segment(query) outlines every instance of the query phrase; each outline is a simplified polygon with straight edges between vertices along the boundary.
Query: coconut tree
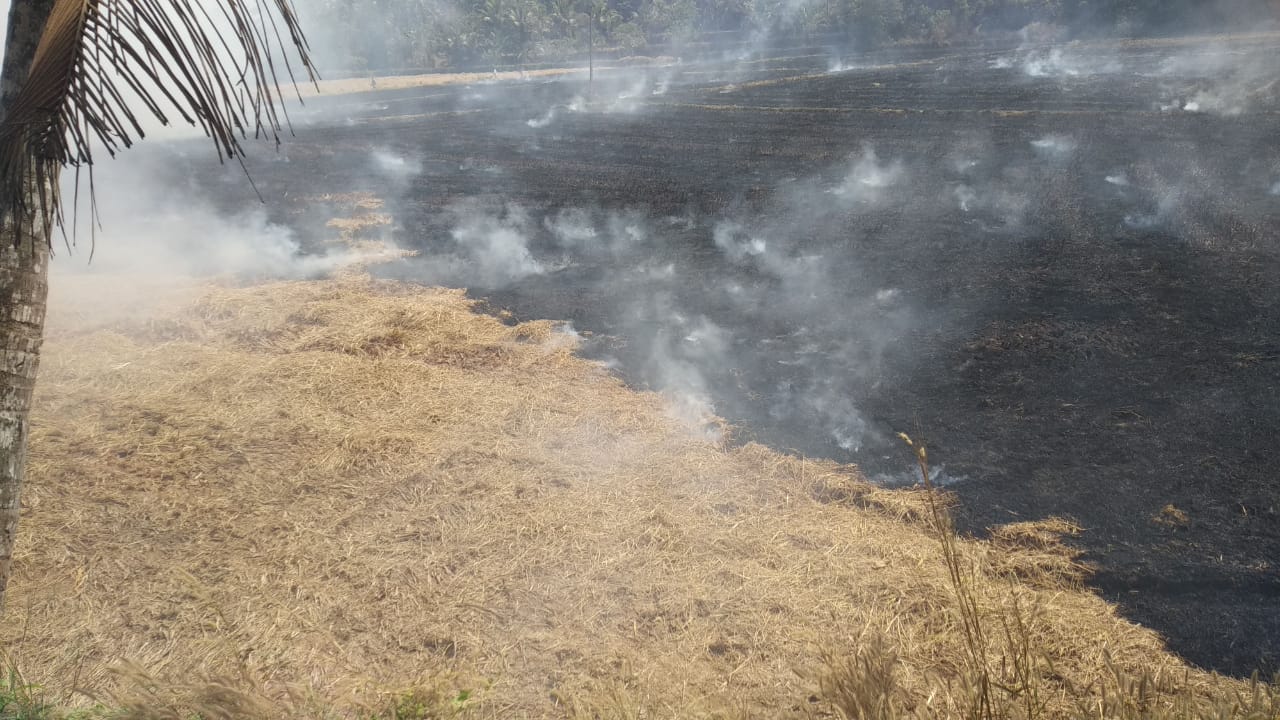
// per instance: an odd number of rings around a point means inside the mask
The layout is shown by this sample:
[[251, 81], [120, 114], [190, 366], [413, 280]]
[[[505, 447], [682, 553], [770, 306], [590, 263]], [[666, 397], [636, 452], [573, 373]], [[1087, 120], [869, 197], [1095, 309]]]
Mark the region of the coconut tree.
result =
[[144, 123], [181, 120], [201, 128], [214, 142], [219, 158], [239, 158], [248, 135], [279, 139], [280, 79], [295, 80], [287, 51], [296, 50], [301, 69], [314, 81], [309, 55], [290, 0], [12, 0], [0, 84], [0, 608], [9, 574], [20, 509], [20, 494], [28, 434], [28, 416], [42, 342], [48, 267], [53, 232], [63, 221], [58, 178], [63, 167], [74, 167], [78, 189], [82, 169], [91, 169], [95, 151], [112, 155], [144, 136]]
[[478, 19], [490, 45], [495, 60], [499, 61], [514, 49], [517, 67], [522, 70], [526, 61], [529, 45], [540, 34], [543, 22], [542, 7], [534, 0], [484, 0], [477, 7]]
[[545, 12], [552, 26], [553, 30], [558, 38], [575, 38], [577, 26], [577, 8], [578, 0], [544, 0]]

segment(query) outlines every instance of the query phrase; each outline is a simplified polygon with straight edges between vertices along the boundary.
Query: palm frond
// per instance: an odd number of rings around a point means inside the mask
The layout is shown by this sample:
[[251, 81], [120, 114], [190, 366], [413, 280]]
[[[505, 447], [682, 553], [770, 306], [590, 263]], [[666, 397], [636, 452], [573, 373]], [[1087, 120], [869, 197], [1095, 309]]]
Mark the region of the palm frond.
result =
[[287, 53], [294, 48], [309, 81], [316, 78], [291, 0], [55, 0], [23, 87], [6, 109], [0, 127], [0, 211], [18, 227], [17, 242], [39, 222], [44, 232], [63, 221], [57, 179], [61, 167], [92, 166], [95, 145], [112, 155], [143, 137], [146, 116], [168, 125], [175, 118], [200, 127], [215, 143], [220, 159], [242, 156], [242, 139], [264, 136], [280, 141], [281, 69], [291, 85], [297, 82]]

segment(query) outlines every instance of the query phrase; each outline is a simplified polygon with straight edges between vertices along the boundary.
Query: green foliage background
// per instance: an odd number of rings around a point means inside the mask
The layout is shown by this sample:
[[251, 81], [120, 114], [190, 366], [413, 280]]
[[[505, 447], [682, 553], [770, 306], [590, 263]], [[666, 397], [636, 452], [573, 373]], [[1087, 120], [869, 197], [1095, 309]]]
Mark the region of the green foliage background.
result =
[[298, 4], [323, 68], [359, 73], [452, 68], [514, 67], [585, 59], [589, 42], [597, 51], [614, 55], [691, 55], [714, 48], [821, 44], [853, 52], [900, 42], [951, 43], [994, 33], [1013, 32], [1036, 22], [1056, 30], [1057, 37], [1088, 34], [1141, 35], [1201, 32], [1256, 26], [1258, 20], [1275, 18], [1277, 0], [900, 0], [306, 0]]

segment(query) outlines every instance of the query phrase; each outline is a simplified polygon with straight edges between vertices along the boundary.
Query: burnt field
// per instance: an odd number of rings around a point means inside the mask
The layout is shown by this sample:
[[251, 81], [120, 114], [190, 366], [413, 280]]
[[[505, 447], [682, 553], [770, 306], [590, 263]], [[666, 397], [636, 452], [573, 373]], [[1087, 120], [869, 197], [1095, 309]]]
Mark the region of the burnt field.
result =
[[[317, 99], [293, 114], [296, 132], [277, 157], [250, 167], [269, 214], [313, 252], [323, 251], [325, 196], [363, 190], [386, 200], [396, 243], [421, 254], [390, 272], [404, 279], [459, 286], [519, 319], [562, 318], [584, 336], [586, 353], [607, 360], [634, 385], [662, 390], [693, 424], [709, 410], [733, 422], [735, 439], [851, 462], [887, 483], [910, 482], [908, 457], [895, 432], [924, 437], [940, 479], [960, 496], [967, 529], [1058, 514], [1077, 520], [1096, 586], [1132, 619], [1162, 631], [1173, 649], [1200, 666], [1239, 674], [1280, 664], [1280, 305], [1280, 106], [1270, 80], [1280, 39], [1260, 37], [1202, 42], [1120, 42], [1019, 49], [974, 48], [855, 58], [808, 50], [774, 58], [600, 71], [589, 95], [584, 77], [379, 92]], [[191, 161], [169, 165], [232, 209], [256, 202], [233, 182], [235, 172]]]

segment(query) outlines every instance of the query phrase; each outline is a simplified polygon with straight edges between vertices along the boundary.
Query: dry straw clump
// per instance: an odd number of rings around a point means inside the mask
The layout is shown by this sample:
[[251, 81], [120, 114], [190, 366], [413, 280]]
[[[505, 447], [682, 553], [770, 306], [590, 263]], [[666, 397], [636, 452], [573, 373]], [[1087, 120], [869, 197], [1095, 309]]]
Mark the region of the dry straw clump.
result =
[[[73, 705], [101, 701], [154, 717], [359, 717], [409, 703], [417, 717], [818, 717], [858, 713], [858, 696], [899, 714], [964, 715], [973, 672], [953, 594], [922, 491], [888, 491], [868, 485], [853, 468], [712, 442], [674, 419], [661, 396], [630, 391], [600, 366], [574, 356], [574, 338], [547, 321], [510, 325], [476, 313], [461, 291], [422, 288], [351, 274], [336, 279], [243, 287], [131, 284], [134, 300], [104, 287], [56, 288], [32, 438], [25, 512], [3, 631], [4, 646], [30, 679]], [[1055, 717], [1101, 697], [1120, 671], [1177, 679], [1143, 691], [1149, 708], [1171, 706], [1184, 696], [1239, 688], [1180, 665], [1152, 633], [1117, 618], [1110, 606], [1076, 586], [1074, 564], [1047, 525], [1004, 529], [993, 542], [958, 541], [978, 612], [1018, 631], [1046, 660], [1033, 665], [1040, 711]], [[1010, 654], [994, 629], [987, 657], [996, 678]], [[103, 297], [124, 298], [123, 311], [103, 314]]]

